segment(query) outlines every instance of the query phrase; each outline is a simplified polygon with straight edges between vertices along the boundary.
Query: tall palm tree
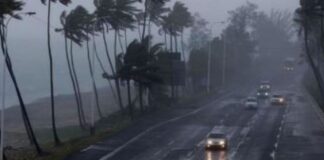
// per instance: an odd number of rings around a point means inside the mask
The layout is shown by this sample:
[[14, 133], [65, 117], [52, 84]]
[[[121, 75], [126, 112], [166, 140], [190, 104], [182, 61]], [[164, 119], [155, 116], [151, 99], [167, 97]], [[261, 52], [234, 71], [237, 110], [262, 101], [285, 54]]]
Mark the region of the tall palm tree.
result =
[[0, 2], [0, 37], [1, 49], [4, 56], [5, 62], [10, 76], [13, 82], [14, 86], [18, 99], [22, 113], [22, 117], [24, 122], [25, 128], [28, 136], [31, 140], [35, 147], [38, 153], [38, 154], [42, 154], [43, 152], [40, 146], [39, 145], [35, 135], [31, 124], [29, 118], [23, 98], [14, 72], [12, 66], [12, 64], [8, 49], [7, 40], [7, 27], [5, 23], [6, 17], [8, 15], [12, 16], [14, 18], [20, 19], [19, 15], [16, 15], [15, 12], [18, 11], [22, 10], [24, 3], [20, 1], [12, 0], [3, 0], [1, 1]]
[[[101, 118], [103, 117], [99, 104], [99, 100], [97, 90], [96, 84], [94, 78], [90, 53], [89, 42], [90, 38], [90, 34], [93, 34], [94, 32], [92, 25], [93, 23], [93, 16], [89, 14], [89, 13], [85, 8], [81, 6], [77, 6], [74, 10], [72, 10], [68, 17], [68, 21], [69, 20], [67, 23], [70, 28], [69, 27], [68, 33], [70, 40], [77, 44], [81, 46], [84, 41], [86, 41], [86, 45], [88, 61], [90, 72], [91, 77], [92, 79], [93, 89], [95, 93], [95, 97], [96, 105], [98, 113]], [[71, 57], [72, 67], [72, 68], [76, 68], [73, 64], [73, 57]], [[72, 51], [70, 55], [73, 55]], [[77, 80], [75, 84], [78, 84]], [[76, 79], [76, 75], [75, 73], [75, 77]]]
[[[146, 32], [147, 19], [149, 15], [149, 9], [152, 3], [161, 3], [163, 4], [169, 1], [170, 0], [144, 0], [144, 6], [143, 21], [143, 28], [141, 40], [143, 40], [145, 38]], [[139, 2], [143, 2], [142, 0], [138, 0]]]
[[[106, 55], [108, 59], [109, 65], [111, 69], [112, 74], [114, 75], [116, 74], [115, 69], [113, 64], [112, 59], [110, 56], [107, 40], [106, 35], [107, 32], [108, 34], [111, 18], [115, 12], [114, 13], [115, 0], [94, 0], [94, 4], [96, 8], [95, 14], [96, 18], [96, 29], [101, 31], [103, 40], [104, 42]], [[120, 89], [119, 83], [118, 80], [115, 80], [115, 84], [117, 92], [118, 104], [120, 108], [121, 111], [124, 111]]]
[[[106, 37], [105, 36], [107, 31], [111, 28], [115, 30], [114, 53], [114, 58], [116, 63], [117, 60], [117, 38], [119, 30], [121, 30], [127, 28], [134, 27], [133, 23], [135, 22], [134, 16], [138, 10], [134, 5], [137, 0], [95, 0], [94, 3], [97, 9], [96, 9], [95, 13], [97, 20], [96, 20], [101, 28], [103, 37], [105, 44], [106, 53], [113, 75], [116, 75], [116, 64], [114, 68], [109, 54]], [[119, 79], [115, 77], [115, 82], [118, 96], [118, 100], [121, 110], [123, 110], [123, 106], [120, 88]]]
[[[52, 2], [56, 2], [56, 0], [48, 0], [47, 7], [48, 5], [47, 23], [47, 37], [48, 53], [49, 57], [50, 75], [50, 79], [51, 105], [51, 111], [52, 127], [54, 139], [55, 144], [58, 145], [61, 143], [57, 133], [56, 127], [55, 114], [55, 110], [54, 91], [54, 70], [52, 53], [51, 44], [51, 33], [50, 29], [51, 23], [51, 6]], [[61, 4], [67, 5], [72, 2], [70, 1], [72, 0], [59, 0]], [[40, 1], [44, 4], [46, 4], [46, 0], [42, 0]]]
[[[189, 27], [191, 26], [193, 22], [193, 18], [187, 7], [186, 7], [184, 3], [180, 2], [176, 2], [174, 5], [173, 10], [173, 18], [172, 18], [176, 26], [178, 26], [179, 32], [180, 32], [181, 40], [181, 45], [183, 57], [184, 62], [185, 61], [184, 44], [183, 35], [184, 29]], [[176, 34], [175, 37], [177, 37]]]
[[158, 3], [154, 2], [156, 3], [150, 3], [150, 5], [148, 7], [148, 11], [147, 11], [149, 15], [148, 30], [150, 36], [151, 34], [151, 22], [153, 22], [156, 26], [160, 26], [162, 23], [164, 19], [163, 18], [170, 10], [171, 12], [170, 8], [166, 7], [165, 8], [165, 3]]
[[131, 118], [133, 115], [133, 110], [131, 102], [130, 90], [129, 84], [132, 79], [139, 85], [139, 94], [140, 108], [142, 112], [144, 111], [143, 100], [143, 92], [145, 88], [150, 88], [152, 84], [157, 83], [162, 83], [162, 79], [158, 76], [157, 71], [158, 69], [156, 65], [156, 56], [161, 50], [162, 44], [156, 44], [149, 48], [150, 40], [152, 39], [148, 36], [142, 40], [144, 41], [139, 42], [138, 40], [133, 40], [127, 48], [125, 56], [123, 57], [122, 66], [118, 72], [117, 76], [123, 80], [127, 80], [128, 92], [128, 103], [129, 111]]
[[[65, 54], [68, 67], [68, 69], [71, 81], [77, 106], [78, 116], [79, 124], [81, 128], [85, 129], [86, 127], [86, 123], [84, 115], [82, 106], [80, 102], [80, 98], [81, 98], [78, 91], [77, 90], [76, 82], [74, 76], [72, 69], [71, 61], [70, 57], [70, 53], [68, 48], [68, 41], [69, 33], [68, 31], [70, 27], [67, 23], [66, 25], [67, 21], [67, 16], [65, 11], [63, 11], [60, 17], [61, 24], [63, 28], [61, 29], [56, 29], [57, 32], [63, 32], [64, 37], [65, 49]], [[69, 24], [71, 22], [69, 21], [68, 21]]]

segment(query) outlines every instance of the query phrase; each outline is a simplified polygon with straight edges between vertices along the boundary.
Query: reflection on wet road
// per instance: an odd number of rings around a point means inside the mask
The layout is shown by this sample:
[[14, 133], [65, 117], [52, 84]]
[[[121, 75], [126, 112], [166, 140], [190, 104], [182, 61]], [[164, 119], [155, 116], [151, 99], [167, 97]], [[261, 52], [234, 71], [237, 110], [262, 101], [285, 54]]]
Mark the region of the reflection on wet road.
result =
[[225, 151], [205, 151], [205, 156], [204, 160], [228, 160], [227, 152]]

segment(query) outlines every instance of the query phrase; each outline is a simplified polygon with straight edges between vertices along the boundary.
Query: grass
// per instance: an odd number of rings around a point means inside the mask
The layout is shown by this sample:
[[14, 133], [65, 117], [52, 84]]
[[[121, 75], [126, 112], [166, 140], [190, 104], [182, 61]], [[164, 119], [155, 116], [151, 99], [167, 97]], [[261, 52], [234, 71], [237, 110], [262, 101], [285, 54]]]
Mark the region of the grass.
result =
[[[33, 148], [13, 149], [6, 151], [6, 154], [9, 160], [58, 160], [63, 159], [67, 156], [84, 148], [101, 140], [117, 133], [131, 124], [131, 122], [129, 118], [125, 116], [118, 112], [119, 113], [112, 114], [109, 118], [105, 118], [100, 121], [96, 123], [96, 133], [93, 137], [89, 135], [89, 131], [85, 131], [81, 130], [78, 126], [65, 127], [59, 129], [60, 137], [65, 142], [58, 146], [53, 146], [53, 143], [50, 141], [52, 134], [51, 130], [47, 129], [41, 130], [38, 131], [38, 135], [39, 139], [43, 142], [48, 142], [42, 145], [46, 153], [42, 156], [38, 156], [35, 152]], [[71, 136], [75, 138], [71, 140], [65, 141], [67, 139], [71, 139]]]

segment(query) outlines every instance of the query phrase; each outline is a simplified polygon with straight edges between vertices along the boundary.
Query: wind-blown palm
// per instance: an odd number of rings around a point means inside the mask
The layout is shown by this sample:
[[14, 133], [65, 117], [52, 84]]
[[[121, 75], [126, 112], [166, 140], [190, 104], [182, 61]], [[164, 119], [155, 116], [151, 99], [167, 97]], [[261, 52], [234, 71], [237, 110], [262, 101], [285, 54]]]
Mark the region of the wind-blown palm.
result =
[[[23, 98], [12, 66], [12, 62], [9, 54], [7, 42], [7, 27], [8, 27], [5, 22], [6, 18], [7, 15], [11, 16], [18, 19], [22, 18], [17, 15], [16, 16], [14, 12], [22, 10], [24, 3], [20, 1], [12, 0], [3, 0], [1, 1], [0, 2], [0, 43], [1, 49], [4, 56], [5, 61], [7, 68], [8, 71], [12, 81], [13, 81], [14, 87], [17, 95], [21, 110], [22, 116], [26, 131], [27, 134], [32, 143], [33, 144], [34, 144], [38, 154], [43, 154], [42, 150], [39, 145], [35, 135], [31, 124], [29, 118]], [[2, 157], [5, 155], [0, 155]]]
[[[165, 8], [165, 3], [150, 3], [149, 8], [148, 6], [149, 21], [149, 25], [152, 21], [155, 25], [160, 26], [164, 19], [163, 18], [167, 12], [168, 13], [170, 10], [170, 8], [166, 7]], [[150, 29], [150, 26], [149, 27]]]
[[[118, 72], [118, 76], [123, 80], [127, 80], [128, 85], [130, 80], [133, 80], [139, 84], [140, 106], [142, 111], [144, 110], [143, 105], [142, 96], [144, 88], [150, 88], [152, 84], [158, 83], [162, 83], [161, 79], [157, 73], [158, 68], [156, 65], [156, 56], [161, 50], [162, 44], [156, 44], [149, 48], [150, 41], [151, 39], [148, 35], [143, 41], [139, 42], [138, 40], [134, 40], [128, 47], [125, 55], [123, 59], [123, 64], [121, 68]], [[129, 97], [129, 105], [130, 115], [132, 115], [131, 101]]]
[[[51, 46], [51, 36], [50, 32], [51, 20], [51, 3], [54, 3], [58, 1], [56, 0], [40, 0], [45, 6], [47, 1], [48, 1], [47, 6], [48, 6], [47, 23], [47, 41], [48, 49], [50, 72], [50, 86], [51, 104], [51, 111], [52, 127], [54, 139], [55, 144], [58, 145], [61, 143], [59, 137], [57, 133], [56, 127], [55, 114], [55, 109], [54, 90], [54, 68], [52, 51]], [[71, 0], [59, 0], [60, 3], [64, 5], [69, 5], [67, 4], [71, 3]]]
[[[117, 39], [118, 33], [120, 29], [131, 28], [135, 27], [134, 26], [135, 20], [134, 16], [138, 10], [134, 5], [137, 1], [135, 0], [94, 0], [94, 3], [97, 9], [96, 8], [95, 14], [97, 19], [96, 20], [101, 27], [102, 31], [103, 38], [105, 43], [106, 54], [108, 58], [109, 64], [111, 68], [113, 75], [116, 75], [116, 66], [113, 65], [109, 54], [107, 42], [105, 35], [109, 28], [111, 28], [115, 30], [115, 37], [114, 50], [115, 60], [117, 60]], [[119, 81], [118, 79], [115, 79], [116, 89], [117, 89], [118, 99], [119, 105], [121, 110], [123, 110], [123, 106], [120, 88]]]
[[[169, 1], [170, 0], [145, 0], [144, 2], [144, 6], [143, 21], [143, 28], [142, 35], [141, 39], [143, 40], [145, 38], [146, 32], [146, 24], [149, 13], [150, 6], [154, 3], [159, 3], [164, 5], [165, 3]], [[142, 2], [142, 0], [137, 0], [140, 2]]]

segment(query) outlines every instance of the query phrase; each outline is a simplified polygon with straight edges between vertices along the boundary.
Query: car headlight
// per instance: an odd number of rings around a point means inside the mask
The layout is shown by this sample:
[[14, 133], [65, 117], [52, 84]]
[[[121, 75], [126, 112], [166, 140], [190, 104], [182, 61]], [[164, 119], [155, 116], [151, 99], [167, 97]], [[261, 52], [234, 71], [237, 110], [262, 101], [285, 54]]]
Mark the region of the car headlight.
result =
[[281, 98], [280, 97], [279, 102], [283, 103], [281, 102], [284, 102], [284, 100], [285, 99]]
[[208, 140], [207, 143], [209, 145], [213, 144], [214, 143], [210, 140]]
[[223, 139], [221, 142], [220, 140], [220, 145], [225, 145], [225, 141]]
[[258, 97], [260, 94], [261, 93], [257, 93]]
[[270, 94], [266, 92], [265, 95], [268, 96]]

